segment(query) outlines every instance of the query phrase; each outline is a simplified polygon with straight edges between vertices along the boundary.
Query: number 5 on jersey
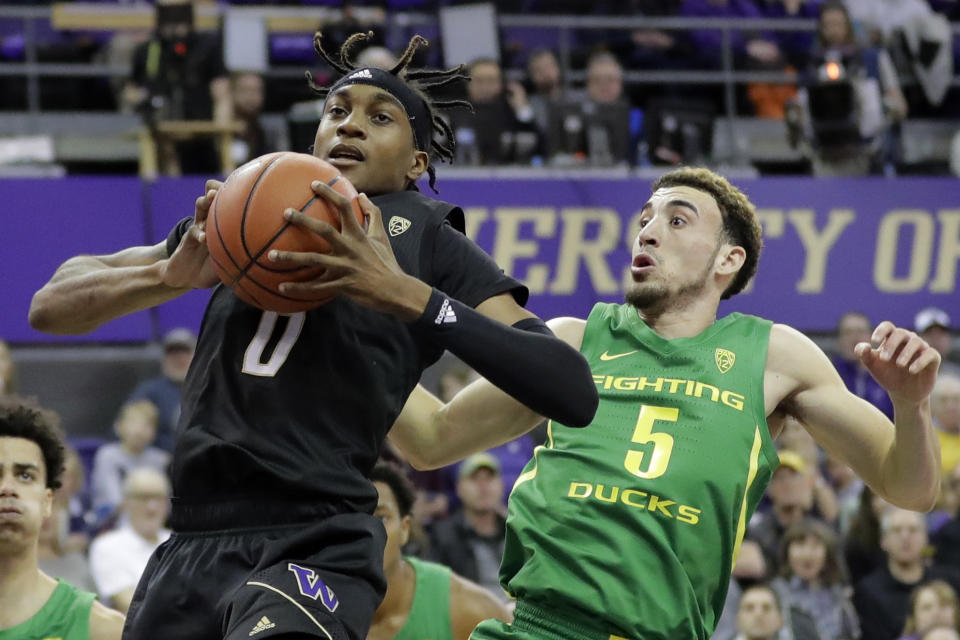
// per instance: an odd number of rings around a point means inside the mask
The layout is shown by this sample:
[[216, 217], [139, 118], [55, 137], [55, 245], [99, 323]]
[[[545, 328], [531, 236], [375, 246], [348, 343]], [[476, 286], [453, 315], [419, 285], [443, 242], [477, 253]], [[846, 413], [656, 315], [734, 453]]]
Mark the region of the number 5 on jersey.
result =
[[242, 371], [246, 374], [265, 377], [273, 377], [284, 363], [293, 347], [301, 332], [305, 321], [305, 312], [301, 312], [285, 315], [286, 323], [279, 340], [274, 347], [267, 360], [263, 362], [264, 352], [274, 333], [279, 315], [276, 311], [264, 311], [261, 318], [257, 331], [244, 353]]
[[674, 437], [664, 432], [653, 432], [655, 421], [674, 422], [678, 420], [679, 410], [676, 408], [642, 405], [631, 441], [637, 444], [653, 445], [640, 450], [628, 450], [623, 466], [632, 474], [641, 478], [650, 479], [659, 477], [666, 471], [674, 444]]

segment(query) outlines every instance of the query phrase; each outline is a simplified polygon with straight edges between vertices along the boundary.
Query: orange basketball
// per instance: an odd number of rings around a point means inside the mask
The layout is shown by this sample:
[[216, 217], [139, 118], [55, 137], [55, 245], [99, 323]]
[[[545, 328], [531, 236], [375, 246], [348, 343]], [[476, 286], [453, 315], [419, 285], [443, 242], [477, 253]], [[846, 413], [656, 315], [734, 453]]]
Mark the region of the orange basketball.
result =
[[286, 208], [295, 208], [312, 217], [324, 220], [339, 230], [340, 220], [337, 210], [309, 187], [314, 180], [321, 180], [351, 200], [356, 219], [362, 224], [363, 216], [354, 186], [332, 165], [311, 155], [289, 152], [279, 152], [265, 155], [250, 161], [232, 172], [214, 198], [206, 225], [206, 239], [212, 262], [223, 283], [245, 302], [262, 309], [284, 313], [291, 313], [315, 308], [329, 301], [330, 295], [293, 295], [279, 292], [280, 283], [311, 280], [323, 272], [322, 267], [298, 267], [280, 266], [268, 260], [268, 251], [272, 249], [301, 252], [329, 252], [330, 247], [323, 238], [284, 219], [283, 213]]

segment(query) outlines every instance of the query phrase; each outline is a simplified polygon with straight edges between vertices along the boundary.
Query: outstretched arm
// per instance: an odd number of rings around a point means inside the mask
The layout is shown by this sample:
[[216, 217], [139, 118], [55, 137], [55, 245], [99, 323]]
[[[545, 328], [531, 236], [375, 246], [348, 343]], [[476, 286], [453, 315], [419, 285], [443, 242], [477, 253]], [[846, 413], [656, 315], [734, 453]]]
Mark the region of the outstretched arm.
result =
[[[390, 439], [413, 466], [419, 469], [433, 469], [450, 464], [477, 452], [486, 450], [514, 439], [531, 430], [545, 418], [521, 403], [482, 377], [461, 390], [446, 405], [421, 386], [417, 387], [409, 398], [389, 434]], [[573, 348], [579, 349], [586, 321], [573, 318], [556, 318], [546, 323], [558, 337]]]
[[71, 258], [59, 267], [50, 280], [33, 297], [29, 312], [29, 322], [34, 329], [55, 334], [80, 334], [87, 333], [115, 318], [160, 304], [181, 295], [194, 288], [209, 287], [218, 281], [210, 263], [204, 239], [203, 228], [210, 204], [221, 183], [212, 180], [207, 182], [207, 193], [196, 200], [193, 224], [171, 257], [167, 255], [166, 241], [153, 246], [132, 247], [107, 256], [78, 256]]
[[939, 489], [941, 466], [938, 441], [932, 425], [929, 396], [934, 384], [940, 360], [939, 354], [914, 333], [884, 321], [874, 331], [872, 341], [876, 348], [866, 343], [857, 344], [856, 352], [864, 365], [889, 394], [895, 408], [895, 424], [891, 423], [878, 409], [848, 391], [827, 357], [813, 342], [798, 332], [783, 325], [775, 325], [771, 333], [765, 385], [768, 400], [772, 398], [779, 404], [779, 409], [799, 420], [825, 449], [849, 465], [876, 493], [897, 506], [927, 512], [935, 503]]

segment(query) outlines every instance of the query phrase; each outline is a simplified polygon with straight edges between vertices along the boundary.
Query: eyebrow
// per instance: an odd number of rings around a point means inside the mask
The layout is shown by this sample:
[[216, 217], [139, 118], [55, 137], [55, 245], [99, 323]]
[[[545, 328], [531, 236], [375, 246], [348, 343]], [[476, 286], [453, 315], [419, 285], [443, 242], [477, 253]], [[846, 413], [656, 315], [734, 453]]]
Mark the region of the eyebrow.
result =
[[[405, 112], [405, 110], [402, 104], [396, 97], [389, 93], [383, 91], [379, 91], [373, 95], [370, 101], [373, 104], [384, 102], [389, 103]], [[350, 100], [349, 90], [356, 85], [348, 85], [338, 90], [334, 93], [330, 95], [330, 98], [341, 97]]]
[[[12, 464], [12, 466], [15, 472], [21, 472], [31, 470], [39, 472], [40, 468], [37, 464], [31, 463], [24, 463], [16, 462]], [[0, 468], [2, 468], [2, 464], [0, 464]]]
[[[698, 217], [701, 217], [698, 209], [691, 201], [680, 199], [674, 199], [667, 202], [667, 207], [671, 207], [676, 206], [688, 208]], [[652, 200], [646, 202], [642, 208], [641, 212], [652, 206]]]

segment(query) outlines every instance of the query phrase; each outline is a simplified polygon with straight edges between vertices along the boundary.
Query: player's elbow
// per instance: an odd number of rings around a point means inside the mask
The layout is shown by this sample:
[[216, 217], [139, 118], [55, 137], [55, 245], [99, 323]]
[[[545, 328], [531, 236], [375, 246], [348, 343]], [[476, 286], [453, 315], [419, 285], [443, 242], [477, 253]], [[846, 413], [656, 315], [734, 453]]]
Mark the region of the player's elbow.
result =
[[886, 500], [895, 506], [907, 510], [925, 513], [932, 511], [938, 503], [940, 492], [940, 480], [939, 476], [934, 476], [919, 486], [915, 484], [909, 492], [904, 492], [899, 495], [891, 495], [883, 496]]
[[568, 389], [555, 396], [564, 403], [562, 407], [558, 407], [552, 418], [569, 427], [587, 427], [593, 420], [599, 405], [599, 396], [589, 367], [584, 360], [582, 370], [570, 376], [571, 383]]
[[66, 314], [63, 309], [59, 309], [54, 298], [54, 294], [42, 289], [33, 295], [28, 313], [28, 322], [32, 329], [49, 334], [63, 335], [87, 333], [97, 327], [94, 326], [84, 326], [78, 323], [75, 318], [76, 314]]

